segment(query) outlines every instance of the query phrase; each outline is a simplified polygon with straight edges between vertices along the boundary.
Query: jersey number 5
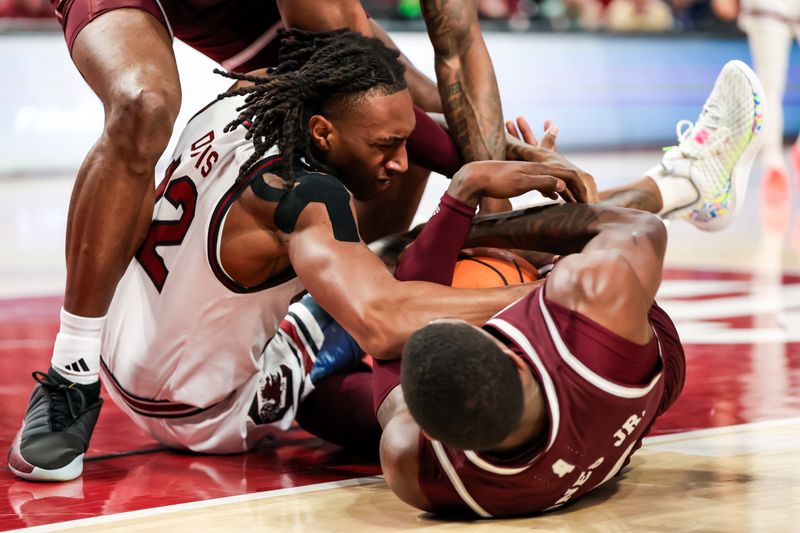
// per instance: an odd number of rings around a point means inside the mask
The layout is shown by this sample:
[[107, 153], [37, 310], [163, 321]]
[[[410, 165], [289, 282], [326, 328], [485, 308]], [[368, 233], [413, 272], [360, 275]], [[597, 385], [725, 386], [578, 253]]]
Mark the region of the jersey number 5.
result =
[[176, 246], [181, 244], [187, 232], [194, 217], [197, 197], [198, 193], [195, 185], [188, 176], [182, 176], [168, 183], [162, 194], [156, 198], [156, 203], [162, 198], [168, 200], [173, 207], [182, 209], [180, 218], [176, 220], [153, 220], [144, 242], [135, 256], [159, 292], [161, 292], [169, 273], [163, 258], [155, 249], [159, 246]]

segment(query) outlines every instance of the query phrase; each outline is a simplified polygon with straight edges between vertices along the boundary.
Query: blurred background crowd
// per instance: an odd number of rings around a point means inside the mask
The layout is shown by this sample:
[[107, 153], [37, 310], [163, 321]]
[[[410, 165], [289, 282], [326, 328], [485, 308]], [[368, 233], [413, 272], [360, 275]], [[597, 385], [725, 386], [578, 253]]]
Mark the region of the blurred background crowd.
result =
[[[521, 31], [529, 30], [639, 32], [704, 31], [727, 33], [736, 31], [735, 25], [716, 16], [711, 5], [713, 0], [477, 0], [478, 8], [482, 18], [501, 29]], [[421, 17], [419, 0], [364, 0], [363, 3], [374, 17], [385, 20], [408, 21], [419, 21]], [[53, 9], [49, 0], [0, 0], [0, 18], [53, 18]]]

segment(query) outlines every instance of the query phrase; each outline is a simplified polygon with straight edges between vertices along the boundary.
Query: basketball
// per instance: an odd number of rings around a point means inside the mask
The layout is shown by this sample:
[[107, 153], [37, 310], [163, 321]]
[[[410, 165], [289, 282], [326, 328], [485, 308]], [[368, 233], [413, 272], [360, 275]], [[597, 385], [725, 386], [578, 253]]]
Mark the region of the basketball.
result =
[[453, 277], [452, 286], [458, 288], [484, 288], [513, 285], [530, 282], [540, 278], [536, 268], [523, 258], [507, 250], [491, 248], [483, 248], [479, 249], [464, 250], [456, 264]]

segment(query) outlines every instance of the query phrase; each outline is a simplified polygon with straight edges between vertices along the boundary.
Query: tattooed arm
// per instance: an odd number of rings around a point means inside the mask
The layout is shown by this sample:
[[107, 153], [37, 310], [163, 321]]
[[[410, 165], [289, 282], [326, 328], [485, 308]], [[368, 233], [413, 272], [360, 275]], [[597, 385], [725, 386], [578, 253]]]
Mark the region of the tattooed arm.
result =
[[494, 159], [505, 159], [505, 139], [499, 93], [491, 60], [478, 24], [477, 9], [474, 0], [422, 0], [421, 5], [429, 36], [435, 52], [435, 66], [440, 96], [449, 127], [465, 160], [470, 161]]
[[661, 200], [656, 194], [649, 190], [632, 188], [630, 189], [620, 190], [601, 195], [601, 204], [606, 205], [636, 209], [652, 213], [658, 213], [661, 208]]
[[526, 210], [514, 216], [502, 215], [487, 217], [477, 221], [467, 242], [467, 246], [491, 246], [509, 248], [533, 249], [567, 256], [557, 262], [547, 279], [546, 294], [548, 298], [587, 317], [626, 339], [641, 344], [647, 343], [653, 335], [647, 317], [661, 279], [666, 242], [666, 231], [661, 221], [653, 215], [636, 210], [583, 204], [564, 204]]
[[628, 231], [632, 225], [654, 218], [649, 215], [638, 211], [614, 207], [584, 204], [561, 204], [536, 207], [495, 215], [476, 217], [464, 247], [475, 247], [486, 246], [499, 248], [529, 250], [561, 255], [571, 254], [581, 252], [594, 238], [604, 234], [608, 237], [618, 230]]
[[[455, 140], [464, 161], [505, 160], [505, 137], [499, 92], [492, 63], [478, 23], [477, 8], [474, 0], [422, 0], [421, 5], [429, 36], [434, 49], [436, 77], [442, 106], [451, 135]], [[487, 197], [481, 201], [481, 212], [489, 213], [507, 211], [511, 209], [509, 200], [497, 200]]]
[[602, 191], [599, 195], [600, 202], [605, 205], [637, 209], [655, 214], [659, 213], [663, 206], [662, 200], [659, 189], [653, 180], [648, 177], [643, 177], [637, 181], [629, 183], [613, 188]]
[[465, 247], [479, 247], [484, 246], [511, 249], [525, 249], [561, 255], [578, 252], [598, 232], [597, 221], [601, 209], [587, 204], [563, 204], [534, 207], [496, 215], [477, 217], [465, 242]]
[[402, 52], [384, 29], [373, 19], [368, 19], [374, 36], [382, 41], [387, 47], [399, 51], [400, 55], [399, 59], [406, 70], [405, 78], [415, 104], [424, 111], [430, 113], [442, 113], [442, 105], [438, 92], [436, 83], [429, 78], [415, 67], [411, 61]]

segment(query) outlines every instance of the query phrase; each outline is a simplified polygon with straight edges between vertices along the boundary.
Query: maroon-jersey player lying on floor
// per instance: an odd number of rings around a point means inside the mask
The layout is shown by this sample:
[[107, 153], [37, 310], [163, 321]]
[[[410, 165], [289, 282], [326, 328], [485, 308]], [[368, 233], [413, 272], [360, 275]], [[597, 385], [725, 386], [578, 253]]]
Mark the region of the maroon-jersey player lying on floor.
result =
[[[667, 235], [663, 223], [654, 215], [630, 209], [568, 204], [491, 217], [475, 223], [466, 242], [467, 226], [442, 222], [442, 216], [454, 216], [442, 207], [409, 248], [397, 269], [397, 279], [448, 283], [458, 250], [464, 246], [489, 246], [540, 251], [563, 255], [539, 288], [497, 313], [480, 328], [458, 320], [437, 320], [414, 332], [404, 347], [401, 362], [377, 362], [374, 375], [377, 416], [384, 429], [380, 446], [382, 466], [389, 486], [401, 499], [418, 508], [441, 513], [468, 512], [483, 517], [516, 516], [560, 508], [614, 477], [622, 469], [660, 414], [676, 401], [684, 385], [685, 357], [673, 322], [653, 301], [661, 281]], [[686, 169], [686, 180], [673, 170], [672, 181], [696, 188], [698, 198], [683, 217], [702, 229], [720, 230], [734, 219], [742, 202], [753, 157], [760, 145], [760, 127], [757, 119], [759, 84], [751, 70], [736, 60], [725, 65], [696, 125], [648, 176], [671, 169]], [[430, 253], [447, 249], [451, 255], [429, 262]]]

